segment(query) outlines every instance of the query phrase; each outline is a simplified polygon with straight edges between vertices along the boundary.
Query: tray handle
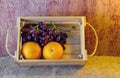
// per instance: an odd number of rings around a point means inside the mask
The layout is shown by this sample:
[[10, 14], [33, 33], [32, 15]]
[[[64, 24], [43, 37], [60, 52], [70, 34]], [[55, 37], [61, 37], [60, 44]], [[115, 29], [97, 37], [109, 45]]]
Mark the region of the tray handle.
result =
[[[9, 27], [7, 31], [6, 40], [5, 47], [8, 54], [15, 59], [15, 55], [12, 55], [9, 50], [8, 47], [7, 43], [8, 45], [8, 39], [9, 31], [12, 27], [11, 26], [9, 30]], [[15, 53], [16, 55], [16, 50]]]
[[96, 52], [98, 45], [98, 38], [97, 33], [93, 26], [87, 22], [86, 24], [92, 29], [95, 35], [96, 40], [95, 45], [93, 52], [89, 55], [87, 56], [89, 57], [94, 56]]

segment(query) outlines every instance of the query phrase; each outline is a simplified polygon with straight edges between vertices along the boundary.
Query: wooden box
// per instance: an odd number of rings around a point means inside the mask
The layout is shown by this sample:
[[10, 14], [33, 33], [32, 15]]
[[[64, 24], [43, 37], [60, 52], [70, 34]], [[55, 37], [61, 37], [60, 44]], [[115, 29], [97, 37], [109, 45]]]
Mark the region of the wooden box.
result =
[[[83, 16], [73, 16], [75, 17], [71, 16], [46, 16], [44, 17], [18, 17], [17, 21], [18, 31], [18, 37], [17, 50], [15, 54], [16, 62], [18, 64], [22, 66], [32, 66], [49, 65], [83, 65], [85, 62], [87, 58], [86, 56], [87, 56], [85, 48], [85, 43], [84, 32], [84, 28], [86, 24], [86, 18]], [[22, 27], [21, 23], [29, 23], [27, 22], [36, 23], [41, 21], [44, 22], [48, 23], [47, 22], [53, 21], [56, 25], [57, 26], [61, 28], [67, 33], [68, 33], [67, 43], [65, 45], [64, 55], [63, 55], [62, 59], [56, 60], [48, 60], [44, 59], [32, 60], [28, 60], [22, 59], [20, 58], [21, 54], [21, 37], [20, 30]]]

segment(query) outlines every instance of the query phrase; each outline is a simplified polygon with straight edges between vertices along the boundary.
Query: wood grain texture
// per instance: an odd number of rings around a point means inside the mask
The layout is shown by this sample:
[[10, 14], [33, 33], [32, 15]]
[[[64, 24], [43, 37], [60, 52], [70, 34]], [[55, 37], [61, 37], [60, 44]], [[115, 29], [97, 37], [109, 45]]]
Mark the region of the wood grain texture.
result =
[[[99, 37], [99, 44], [96, 55], [109, 55], [120, 56], [120, 1], [118, 0], [0, 0], [0, 56], [7, 55], [5, 48], [5, 42], [6, 30], [12, 25], [10, 24], [15, 24], [16, 22], [16, 17], [21, 16], [82, 16], [82, 15], [87, 17], [87, 22], [89, 22], [96, 30]], [[91, 53], [94, 47], [95, 38], [94, 35], [93, 31], [88, 27], [86, 27], [86, 49], [87, 49], [89, 54]], [[9, 48], [12, 53], [15, 49], [16, 51], [17, 39], [17, 28], [13, 28], [11, 32], [13, 34], [9, 36]], [[13, 25], [11, 26], [15, 27], [15, 25]]]

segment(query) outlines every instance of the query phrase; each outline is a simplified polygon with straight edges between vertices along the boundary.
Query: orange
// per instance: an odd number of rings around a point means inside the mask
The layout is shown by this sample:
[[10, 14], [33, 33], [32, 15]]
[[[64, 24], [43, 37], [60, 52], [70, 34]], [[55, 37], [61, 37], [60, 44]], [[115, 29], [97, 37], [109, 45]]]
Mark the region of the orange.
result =
[[22, 53], [25, 59], [39, 59], [41, 56], [41, 48], [38, 43], [34, 42], [28, 42], [24, 44], [22, 48]]
[[43, 51], [43, 57], [46, 59], [58, 59], [62, 58], [63, 54], [63, 49], [60, 43], [56, 42], [49, 42], [48, 44], [44, 46]]

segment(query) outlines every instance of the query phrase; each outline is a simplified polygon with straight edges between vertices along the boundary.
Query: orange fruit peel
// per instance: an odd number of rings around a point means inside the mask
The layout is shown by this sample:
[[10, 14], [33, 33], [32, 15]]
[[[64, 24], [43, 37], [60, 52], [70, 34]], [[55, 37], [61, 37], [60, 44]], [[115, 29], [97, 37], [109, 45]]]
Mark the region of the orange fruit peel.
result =
[[22, 51], [23, 57], [26, 59], [40, 59], [41, 55], [41, 52], [42, 50], [38, 43], [34, 42], [25, 42], [27, 43], [23, 44]]
[[58, 59], [62, 58], [63, 54], [63, 49], [60, 43], [56, 42], [50, 42], [44, 46], [43, 51], [43, 57], [46, 59]]

